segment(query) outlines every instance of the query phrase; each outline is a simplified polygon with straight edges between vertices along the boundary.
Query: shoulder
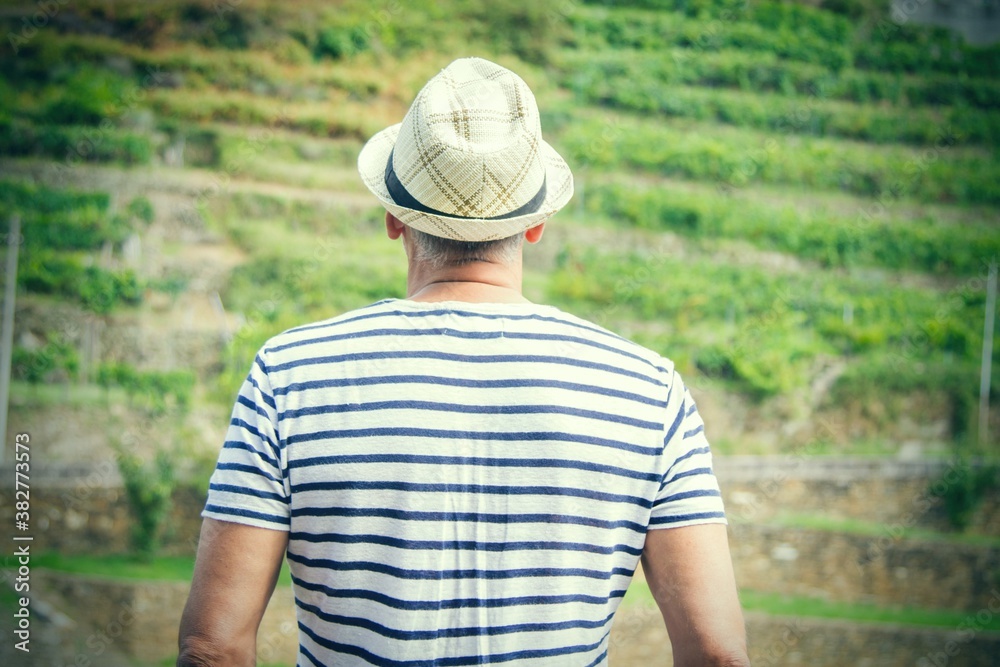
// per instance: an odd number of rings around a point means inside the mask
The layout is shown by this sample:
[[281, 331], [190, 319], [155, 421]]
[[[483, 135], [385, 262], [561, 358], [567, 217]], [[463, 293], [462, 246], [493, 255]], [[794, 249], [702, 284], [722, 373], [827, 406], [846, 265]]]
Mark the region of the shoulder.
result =
[[664, 383], [669, 383], [674, 374], [675, 366], [671, 359], [651, 349], [641, 345], [601, 325], [558, 309], [553, 308], [558, 317], [567, 326], [593, 341], [601, 344], [621, 355], [633, 359], [637, 362], [646, 366], [650, 373], [658, 375], [663, 378]]
[[379, 320], [393, 314], [392, 299], [385, 299], [360, 308], [342, 313], [333, 317], [300, 325], [286, 330], [268, 339], [258, 352], [258, 357], [267, 364], [291, 354], [296, 355], [300, 349], [316, 342], [334, 340], [338, 337], [349, 337], [363, 331], [379, 327]]

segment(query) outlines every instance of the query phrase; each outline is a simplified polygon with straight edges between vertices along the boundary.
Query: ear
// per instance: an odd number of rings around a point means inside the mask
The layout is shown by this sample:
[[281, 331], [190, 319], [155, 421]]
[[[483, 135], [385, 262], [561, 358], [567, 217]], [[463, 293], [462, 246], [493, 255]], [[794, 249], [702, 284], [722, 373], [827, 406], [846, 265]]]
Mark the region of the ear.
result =
[[385, 222], [387, 235], [391, 240], [395, 240], [401, 236], [405, 227], [399, 220], [388, 211], [386, 211]]
[[545, 223], [544, 222], [530, 228], [524, 232], [525, 238], [528, 243], [534, 244], [539, 242], [542, 237]]

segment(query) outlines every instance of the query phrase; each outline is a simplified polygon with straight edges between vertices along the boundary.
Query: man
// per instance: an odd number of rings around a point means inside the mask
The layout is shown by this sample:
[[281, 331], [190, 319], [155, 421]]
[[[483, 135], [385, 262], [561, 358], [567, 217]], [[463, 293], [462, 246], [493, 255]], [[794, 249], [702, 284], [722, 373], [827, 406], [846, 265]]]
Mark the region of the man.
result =
[[179, 665], [253, 665], [257, 629], [285, 555], [290, 564], [297, 606], [300, 665], [466, 665], [500, 662], [537, 665], [605, 665], [613, 616], [640, 560], [671, 637], [675, 665], [746, 665], [745, 640], [720, 499], [700, 416], [669, 360], [553, 307], [533, 304], [521, 295], [521, 242], [539, 242], [544, 222], [572, 196], [572, 176], [565, 162], [541, 137], [537, 108], [528, 86], [512, 72], [482, 59], [455, 61], [422, 89], [402, 122], [372, 137], [359, 156], [360, 176], [386, 209], [387, 236], [402, 240], [408, 259], [407, 299], [392, 299], [278, 335], [262, 347], [241, 390], [208, 498], [191, 593], [181, 624]]

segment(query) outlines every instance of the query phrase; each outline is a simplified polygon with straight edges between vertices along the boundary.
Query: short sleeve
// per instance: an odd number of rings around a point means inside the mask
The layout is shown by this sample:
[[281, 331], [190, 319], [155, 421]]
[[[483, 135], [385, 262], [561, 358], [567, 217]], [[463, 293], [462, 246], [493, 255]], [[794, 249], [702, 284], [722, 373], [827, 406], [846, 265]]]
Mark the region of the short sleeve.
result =
[[287, 465], [279, 437], [277, 409], [267, 372], [263, 350], [255, 359], [237, 397], [225, 440], [214, 472], [211, 478], [207, 502], [201, 516], [210, 518], [278, 530], [289, 530], [290, 524], [289, 490], [286, 481]]
[[727, 523], [719, 487], [712, 466], [712, 455], [704, 431], [704, 425], [694, 401], [679, 374], [673, 371], [668, 394], [666, 428], [664, 438], [663, 466], [664, 470], [659, 490], [652, 507], [649, 529], [667, 528], [706, 523]]

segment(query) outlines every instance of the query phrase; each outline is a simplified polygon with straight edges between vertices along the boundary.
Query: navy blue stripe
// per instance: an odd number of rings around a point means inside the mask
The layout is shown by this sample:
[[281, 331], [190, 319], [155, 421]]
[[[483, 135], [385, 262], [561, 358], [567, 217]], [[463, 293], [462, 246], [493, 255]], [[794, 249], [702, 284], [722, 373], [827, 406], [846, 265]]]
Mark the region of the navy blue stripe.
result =
[[276, 404], [274, 398], [267, 392], [263, 391], [256, 379], [251, 373], [247, 379], [261, 397], [272, 409], [276, 409]]
[[280, 467], [277, 461], [266, 453], [256, 449], [251, 445], [245, 442], [233, 440], [226, 440], [223, 445], [223, 449], [238, 450], [246, 451], [258, 457], [270, 465], [280, 473]]
[[591, 527], [607, 529], [625, 528], [637, 532], [644, 532], [645, 526], [635, 522], [626, 520], [605, 521], [589, 517], [559, 514], [526, 513], [522, 514], [494, 514], [474, 512], [458, 512], [412, 511], [384, 508], [325, 507], [293, 507], [291, 514], [293, 518], [308, 516], [328, 517], [332, 516], [347, 517], [376, 517], [410, 521], [469, 522], [503, 524], [536, 523], [585, 525]]
[[583, 568], [561, 568], [549, 567], [491, 570], [474, 568], [449, 570], [445, 569], [409, 569], [372, 561], [349, 561], [319, 558], [310, 558], [290, 551], [287, 555], [288, 560], [307, 566], [331, 571], [346, 572], [360, 571], [373, 572], [405, 580], [501, 580], [540, 577], [550, 578], [557, 577], [579, 577], [606, 581], [615, 576], [631, 577], [633, 572], [625, 568], [613, 568], [608, 571]]
[[216, 466], [216, 470], [228, 470], [251, 473], [258, 475], [278, 484], [284, 483], [276, 477], [259, 468], [235, 462], [219, 462]]
[[712, 469], [708, 467], [702, 467], [689, 470], [678, 473], [664, 483], [665, 486], [679, 479], [693, 476], [704, 475], [712, 475], [713, 473]]
[[690, 498], [703, 497], [721, 497], [720, 491], [713, 489], [699, 489], [678, 493], [659, 499], [653, 503], [654, 507], [670, 502], [678, 501]]
[[664, 448], [668, 445], [677, 431], [684, 417], [683, 408], [677, 412], [676, 417], [668, 429], [664, 439]]
[[[697, 448], [690, 450], [684, 454], [676, 458], [664, 474], [664, 480], [670, 479], [670, 475], [672, 471], [677, 464], [694, 456], [702, 454], [710, 454], [710, 446], [705, 446], [703, 447]], [[667, 483], [665, 481], [661, 488]]]
[[265, 377], [269, 374], [269, 369], [260, 352], [256, 354], [253, 362]]
[[[600, 664], [605, 660], [608, 655], [608, 650], [606, 647], [603, 652], [596, 657], [593, 661], [585, 667], [594, 667]], [[609, 629], [602, 638], [601, 640], [602, 644], [607, 638], [610, 633]]]
[[297, 409], [290, 409], [279, 414], [279, 421], [323, 414], [398, 409], [408, 409], [453, 412], [474, 414], [561, 414], [611, 422], [653, 430], [660, 430], [663, 424], [633, 418], [623, 415], [556, 405], [472, 405], [414, 400], [388, 400], [374, 402], [308, 406]]
[[[350, 340], [388, 336], [413, 336], [434, 335], [468, 339], [495, 339], [499, 338], [572, 342], [633, 358], [660, 371], [664, 370], [650, 363], [648, 359], [622, 349], [583, 337], [560, 334], [549, 334], [503, 330], [479, 331], [467, 331], [441, 327], [436, 328], [410, 329], [371, 329], [339, 334], [333, 334], [300, 340], [278, 345], [268, 350], [273, 353], [301, 346], [336, 342], [344, 340]], [[512, 319], [505, 316], [503, 319]]]
[[270, 415], [261, 407], [249, 398], [241, 394], [236, 399], [237, 403], [256, 413], [266, 421], [270, 421]]
[[720, 511], [712, 511], [710, 512], [704, 512], [681, 515], [664, 517], [659, 517], [651, 518], [650, 522], [650, 526], [668, 524], [691, 520], [698, 520], [714, 518], [725, 518], [725, 514]]
[[[357, 310], [361, 314], [349, 317], [334, 318], [318, 323], [305, 325], [287, 330], [285, 334], [292, 334], [338, 326], [349, 323], [378, 318], [398, 316], [415, 318], [440, 316], [444, 315], [492, 320], [550, 322], [601, 335], [629, 347], [638, 348], [637, 344], [604, 328], [563, 317], [556, 317], [534, 314], [520, 315], [512, 313], [495, 314], [451, 309], [441, 309], [426, 311], [384, 310], [380, 312], [364, 313], [364, 311], [387, 304], [394, 299], [380, 301]], [[666, 372], [666, 369], [653, 364], [649, 358], [620, 348], [621, 353], [651, 365], [659, 371]], [[276, 352], [302, 343], [299, 340], [271, 347], [270, 351]]]
[[639, 394], [611, 389], [607, 387], [552, 380], [538, 379], [477, 380], [468, 378], [421, 375], [390, 375], [370, 377], [338, 378], [297, 382], [275, 389], [275, 395], [284, 395], [292, 392], [313, 389], [324, 389], [349, 386], [356, 387], [384, 384], [433, 384], [471, 388], [484, 388], [488, 389], [538, 387], [563, 389], [626, 399], [660, 408], [666, 407], [664, 402]]
[[[329, 667], [322, 663], [306, 649], [304, 645], [300, 641], [299, 649], [300, 653], [306, 656], [315, 667]], [[301, 667], [299, 664], [295, 667]], [[297, 624], [301, 627], [301, 623]]]
[[702, 424], [693, 429], [685, 432], [682, 439], [687, 439], [696, 435], [700, 433], [704, 430], [704, 425]]
[[358, 361], [376, 360], [427, 359], [458, 362], [468, 364], [528, 363], [536, 364], [544, 363], [596, 370], [632, 378], [658, 386], [662, 386], [658, 380], [647, 375], [616, 366], [564, 356], [519, 354], [501, 355], [472, 355], [444, 352], [433, 350], [409, 350], [405, 351], [372, 351], [300, 358], [272, 366], [272, 372], [282, 372], [302, 367]]
[[697, 412], [697, 406], [693, 401], [691, 405], [688, 409], [685, 415], [687, 417], [691, 416], [693, 413]]
[[541, 541], [487, 542], [469, 540], [412, 540], [376, 534], [311, 533], [304, 531], [294, 531], [289, 534], [289, 542], [299, 541], [313, 543], [359, 544], [364, 545], [375, 544], [409, 550], [498, 552], [551, 550], [560, 551], [583, 552], [607, 555], [621, 552], [636, 556], [642, 555], [642, 548], [623, 544], [609, 546], [575, 542]]
[[279, 451], [275, 443], [266, 435], [253, 425], [240, 418], [233, 417], [230, 422], [230, 426], [234, 426], [242, 428], [252, 435], [253, 435], [269, 445], [272, 449], [275, 452]]
[[654, 472], [645, 473], [637, 470], [573, 460], [534, 458], [498, 458], [400, 454], [352, 454], [314, 457], [289, 460], [289, 469], [310, 467], [321, 465], [343, 465], [353, 463], [379, 464], [384, 463], [426, 464], [435, 466], [446, 465], [470, 465], [494, 467], [543, 468], [567, 468], [615, 475], [639, 480], [660, 482], [660, 476]]
[[516, 432], [456, 431], [441, 429], [406, 427], [375, 427], [369, 428], [328, 430], [288, 435], [286, 442], [287, 446], [302, 442], [356, 438], [411, 437], [422, 437], [443, 440], [510, 441], [518, 442], [537, 441], [567, 442], [594, 445], [632, 452], [637, 454], [654, 456], [660, 453], [660, 447], [644, 447], [623, 442], [590, 436], [554, 431], [550, 432], [538, 431]]
[[589, 489], [580, 489], [571, 487], [498, 485], [448, 483], [420, 483], [396, 481], [368, 481], [350, 480], [340, 481], [306, 482], [292, 485], [291, 493], [299, 493], [311, 491], [384, 490], [425, 493], [450, 493], [484, 494], [510, 496], [523, 495], [536, 495], [577, 497], [600, 501], [632, 504], [645, 508], [651, 507], [649, 500], [641, 497], [601, 492]]
[[237, 508], [224, 507], [212, 504], [206, 504], [205, 510], [211, 512], [235, 516], [258, 519], [286, 526], [290, 525], [290, 519], [286, 516], [281, 516], [263, 513], [245, 509]]
[[538, 632], [555, 631], [578, 628], [590, 629], [603, 627], [612, 619], [613, 614], [599, 620], [575, 620], [543, 623], [539, 622], [498, 626], [442, 628], [430, 630], [399, 630], [368, 619], [325, 612], [319, 607], [296, 599], [296, 605], [301, 609], [317, 617], [325, 622], [342, 626], [362, 628], [387, 638], [406, 641], [419, 640], [436, 640], [442, 638], [489, 636], [525, 632]]
[[210, 483], [210, 490], [234, 493], [265, 499], [274, 500], [287, 504], [290, 502], [288, 497], [272, 492], [255, 489], [250, 487], [227, 484]]
[[563, 647], [551, 649], [528, 649], [499, 654], [446, 657], [437, 657], [425, 660], [395, 660], [375, 654], [361, 647], [333, 641], [322, 637], [300, 622], [299, 628], [316, 643], [329, 650], [361, 658], [372, 664], [382, 667], [455, 667], [551, 657], [576, 654], [597, 649], [601, 643]]
[[612, 599], [624, 597], [626, 590], [612, 590], [607, 598], [580, 594], [522, 596], [506, 598], [467, 598], [420, 600], [405, 600], [366, 589], [339, 589], [307, 581], [296, 576], [293, 571], [291, 578], [296, 586], [312, 591], [321, 593], [330, 598], [337, 599], [361, 599], [378, 603], [391, 608], [412, 611], [471, 608], [494, 608], [575, 603], [599, 605], [605, 605]]

